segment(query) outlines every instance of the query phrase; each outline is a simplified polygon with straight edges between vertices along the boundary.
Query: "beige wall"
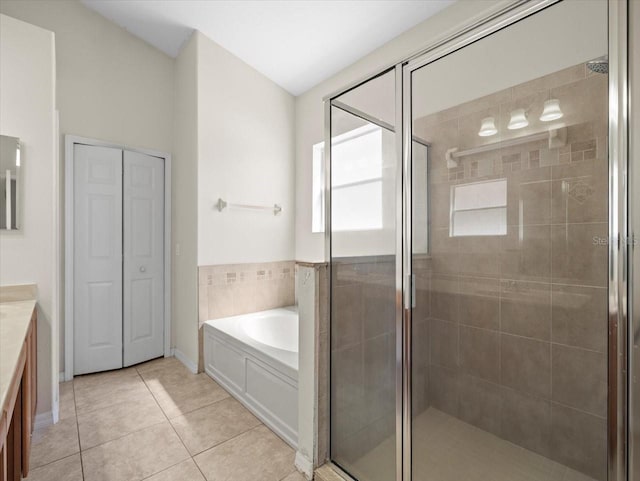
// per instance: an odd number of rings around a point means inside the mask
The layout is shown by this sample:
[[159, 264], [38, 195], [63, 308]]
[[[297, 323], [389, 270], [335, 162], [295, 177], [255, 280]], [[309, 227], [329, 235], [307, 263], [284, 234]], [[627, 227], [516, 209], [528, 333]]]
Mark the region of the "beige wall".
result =
[[[56, 90], [59, 119], [60, 146], [64, 146], [63, 135], [70, 134], [99, 139], [129, 146], [171, 152], [173, 135], [173, 70], [174, 60], [76, 1], [63, 0], [51, 1], [19, 0], [3, 0], [0, 4], [0, 12], [7, 15], [54, 32], [56, 40]], [[64, 370], [64, 319], [60, 321], [60, 369]], [[60, 195], [64, 194], [64, 168], [61, 164]], [[64, 163], [64, 153], [60, 152], [60, 162]], [[60, 221], [64, 222], [64, 206]]]
[[[295, 125], [294, 98], [282, 88], [202, 34], [196, 32], [198, 51], [198, 265], [203, 265], [282, 261], [294, 259], [294, 133]], [[260, 212], [228, 208], [221, 213], [212, 208], [219, 197], [231, 203], [263, 205], [280, 204], [283, 210], [275, 217], [272, 212]]]
[[172, 172], [172, 193], [173, 258], [172, 332], [175, 349], [193, 364], [197, 365], [198, 352], [197, 307], [197, 219], [198, 129], [197, 120], [198, 112], [197, 89], [197, 38], [193, 34], [175, 61], [174, 85], [175, 83], [174, 138]]
[[57, 173], [55, 145], [55, 58], [53, 33], [0, 14], [0, 56], [2, 63], [0, 74], [0, 134], [19, 137], [21, 141], [21, 158], [24, 190], [21, 194], [24, 208], [20, 232], [0, 232], [0, 285], [31, 283], [37, 284], [38, 307], [38, 414], [52, 411], [52, 401], [57, 390], [52, 384], [52, 378], [57, 371], [57, 359], [53, 359], [51, 341], [58, 324], [56, 290], [56, 227]]
[[60, 133], [80, 135], [132, 146], [170, 152], [172, 148], [173, 70], [174, 60], [78, 2], [65, 0], [48, 1], [20, 0], [3, 0], [0, 7], [2, 13], [53, 31], [56, 39], [57, 81], [57, 105], [60, 112]]

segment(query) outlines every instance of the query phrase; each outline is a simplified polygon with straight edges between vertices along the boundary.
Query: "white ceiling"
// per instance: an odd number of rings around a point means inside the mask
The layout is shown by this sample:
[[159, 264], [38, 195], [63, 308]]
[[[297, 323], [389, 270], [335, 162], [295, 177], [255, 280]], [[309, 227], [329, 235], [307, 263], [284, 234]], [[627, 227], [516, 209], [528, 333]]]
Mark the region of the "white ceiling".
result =
[[171, 56], [175, 57], [195, 28], [237, 56], [294, 95], [299, 95], [450, 4], [452, 0], [226, 0], [81, 0], [84, 4]]

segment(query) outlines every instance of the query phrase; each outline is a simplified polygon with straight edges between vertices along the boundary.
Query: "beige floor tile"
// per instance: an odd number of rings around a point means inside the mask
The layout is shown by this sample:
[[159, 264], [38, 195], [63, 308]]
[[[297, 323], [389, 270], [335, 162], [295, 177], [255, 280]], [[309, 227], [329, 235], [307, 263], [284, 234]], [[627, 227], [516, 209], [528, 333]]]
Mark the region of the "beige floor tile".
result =
[[174, 357], [162, 357], [139, 364], [134, 366], [139, 373], [149, 373], [156, 370], [168, 370], [181, 368], [186, 370], [186, 367], [178, 360]]
[[194, 459], [188, 459], [166, 470], [145, 479], [145, 481], [205, 481], [205, 479], [193, 460]]
[[259, 426], [233, 439], [199, 454], [194, 458], [196, 462], [208, 481], [230, 480], [237, 481], [279, 481], [293, 471], [294, 453], [292, 449], [265, 426]]
[[76, 392], [92, 388], [106, 384], [114, 383], [124, 379], [137, 376], [137, 370], [132, 367], [127, 368], [90, 374], [76, 376], [73, 381]]
[[127, 373], [120, 375], [116, 375], [112, 372], [101, 375], [104, 377], [101, 383], [99, 377], [93, 377], [98, 375], [94, 375], [90, 381], [74, 381], [75, 401], [77, 414], [86, 413], [100, 409], [125, 401], [135, 401], [148, 394], [148, 390], [145, 384], [135, 370], [127, 370]]
[[82, 452], [82, 457], [85, 481], [122, 481], [139, 480], [159, 472], [189, 457], [188, 453], [169, 423], [165, 422], [158, 424]]
[[68, 418], [61, 420], [56, 424], [35, 431], [33, 435], [30, 463], [31, 468], [42, 466], [69, 456], [79, 452], [79, 447], [76, 418]]
[[126, 401], [88, 412], [81, 412], [78, 416], [78, 424], [81, 447], [85, 450], [147, 427], [160, 423], [167, 419], [150, 392], [146, 391], [146, 395], [142, 395], [134, 401]]
[[60, 383], [59, 400], [59, 419], [61, 420], [73, 417], [76, 415], [74, 394], [73, 385], [73, 381], [69, 381]]
[[307, 481], [305, 477], [300, 473], [296, 470], [281, 480], [284, 481]]
[[230, 397], [182, 416], [171, 419], [171, 423], [191, 454], [194, 455], [230, 439], [259, 425], [260, 421], [235, 399]]
[[145, 376], [145, 381], [167, 417], [172, 418], [182, 415], [229, 397], [228, 393], [221, 387], [205, 374], [194, 375], [189, 373], [186, 371], [178, 375], [166, 374], [150, 379]]
[[25, 478], [29, 481], [83, 481], [82, 467], [80, 458], [80, 454], [75, 454], [70, 456], [46, 465], [35, 469], [31, 469], [27, 478]]

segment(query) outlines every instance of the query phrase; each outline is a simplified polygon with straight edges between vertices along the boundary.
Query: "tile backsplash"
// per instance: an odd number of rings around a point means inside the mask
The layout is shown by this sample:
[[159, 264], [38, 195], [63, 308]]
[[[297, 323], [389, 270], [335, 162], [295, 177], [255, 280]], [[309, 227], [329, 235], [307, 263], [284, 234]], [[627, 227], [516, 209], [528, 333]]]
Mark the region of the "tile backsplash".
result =
[[237, 315], [291, 305], [295, 304], [295, 261], [282, 261], [281, 262], [234, 264], [203, 266], [199, 266], [199, 327], [207, 320]]

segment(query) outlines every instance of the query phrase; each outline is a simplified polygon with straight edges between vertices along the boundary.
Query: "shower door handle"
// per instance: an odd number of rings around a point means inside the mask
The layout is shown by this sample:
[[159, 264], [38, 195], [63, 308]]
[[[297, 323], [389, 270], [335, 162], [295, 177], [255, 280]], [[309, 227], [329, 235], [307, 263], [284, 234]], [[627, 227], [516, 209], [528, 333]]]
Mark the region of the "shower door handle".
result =
[[415, 278], [415, 274], [407, 275], [406, 292], [404, 296], [405, 300], [405, 309], [411, 309], [416, 307], [416, 293]]

